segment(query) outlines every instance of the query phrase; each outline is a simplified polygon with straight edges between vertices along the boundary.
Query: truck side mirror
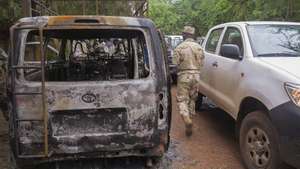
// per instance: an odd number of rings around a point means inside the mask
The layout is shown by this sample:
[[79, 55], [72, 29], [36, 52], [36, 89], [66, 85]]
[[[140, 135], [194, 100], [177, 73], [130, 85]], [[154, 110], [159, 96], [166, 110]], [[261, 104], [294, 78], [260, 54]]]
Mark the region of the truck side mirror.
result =
[[220, 52], [221, 56], [223, 56], [229, 58], [240, 60], [242, 60], [241, 52], [239, 46], [234, 44], [224, 44], [221, 46], [221, 50]]

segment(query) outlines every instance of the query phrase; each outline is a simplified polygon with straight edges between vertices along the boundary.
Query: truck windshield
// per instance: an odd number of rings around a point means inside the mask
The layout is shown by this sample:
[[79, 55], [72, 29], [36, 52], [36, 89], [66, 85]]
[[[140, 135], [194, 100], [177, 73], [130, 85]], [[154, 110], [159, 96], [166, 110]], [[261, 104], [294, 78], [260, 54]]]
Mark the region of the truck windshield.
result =
[[300, 25], [249, 25], [248, 30], [253, 50], [255, 55], [259, 57], [300, 57]]

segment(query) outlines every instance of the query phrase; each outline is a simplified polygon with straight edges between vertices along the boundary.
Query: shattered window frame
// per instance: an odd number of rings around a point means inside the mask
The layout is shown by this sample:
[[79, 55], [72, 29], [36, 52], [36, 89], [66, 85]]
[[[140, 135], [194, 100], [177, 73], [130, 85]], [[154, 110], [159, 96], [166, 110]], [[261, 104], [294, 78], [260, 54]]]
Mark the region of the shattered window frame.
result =
[[[131, 78], [125, 79], [101, 80], [88, 80], [68, 81], [47, 81], [46, 79], [46, 83], [51, 84], [55, 83], [56, 84], [68, 84], [72, 83], [83, 84], [90, 83], [109, 82], [132, 81], [147, 80], [152, 78], [153, 76], [153, 70], [155, 66], [154, 55], [154, 45], [151, 39], [151, 33], [149, 29], [145, 27], [141, 28], [135, 27], [119, 26], [121, 27], [113, 26], [101, 26], [100, 29], [98, 25], [97, 24], [98, 27], [94, 26], [89, 26], [85, 27], [85, 26], [79, 29], [77, 28], [79, 30], [89, 29], [92, 30], [110, 30], [108, 29], [117, 30], [140, 31], [142, 34], [145, 41], [145, 43], [147, 47], [147, 52], [145, 55], [147, 54], [148, 58], [148, 64], [149, 68], [148, 73], [146, 77]], [[19, 33], [21, 37], [19, 42], [20, 44], [20, 48], [15, 52], [19, 54], [15, 56], [19, 56], [19, 57], [15, 59], [17, 60], [18, 64], [24, 66], [26, 61], [24, 59], [27, 39], [29, 32], [37, 30], [38, 29], [25, 29], [20, 31]], [[27, 80], [26, 79], [23, 71], [19, 71], [18, 74], [19, 74], [16, 78], [20, 81], [26, 84], [40, 84], [40, 82], [39, 81]], [[62, 27], [48, 28], [44, 29], [44, 31], [51, 30], [65, 30], [72, 29], [72, 27], [68, 26], [60, 26]], [[137, 71], [138, 73], [139, 69], [139, 67]]]

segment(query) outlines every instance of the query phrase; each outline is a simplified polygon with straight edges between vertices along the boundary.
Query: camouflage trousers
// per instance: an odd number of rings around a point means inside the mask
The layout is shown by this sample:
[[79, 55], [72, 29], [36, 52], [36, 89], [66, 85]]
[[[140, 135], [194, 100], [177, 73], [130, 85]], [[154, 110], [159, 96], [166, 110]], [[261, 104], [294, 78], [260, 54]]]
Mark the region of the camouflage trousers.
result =
[[187, 117], [189, 120], [192, 114], [195, 114], [195, 102], [198, 96], [198, 84], [200, 80], [200, 74], [189, 74], [185, 73], [187, 74], [182, 74], [178, 75], [177, 92], [177, 101], [179, 112], [184, 118], [185, 122], [186, 122], [185, 118]]

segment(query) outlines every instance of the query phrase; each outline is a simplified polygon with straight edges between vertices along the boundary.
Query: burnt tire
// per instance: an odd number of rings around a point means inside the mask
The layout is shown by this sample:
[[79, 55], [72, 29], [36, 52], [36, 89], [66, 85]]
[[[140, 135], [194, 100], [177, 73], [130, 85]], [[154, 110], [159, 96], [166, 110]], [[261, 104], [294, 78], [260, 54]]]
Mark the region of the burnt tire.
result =
[[281, 162], [279, 151], [278, 136], [277, 132], [270, 120], [268, 116], [263, 112], [259, 111], [255, 111], [247, 115], [242, 122], [239, 134], [240, 151], [244, 164], [247, 169], [279, 169]]

